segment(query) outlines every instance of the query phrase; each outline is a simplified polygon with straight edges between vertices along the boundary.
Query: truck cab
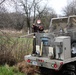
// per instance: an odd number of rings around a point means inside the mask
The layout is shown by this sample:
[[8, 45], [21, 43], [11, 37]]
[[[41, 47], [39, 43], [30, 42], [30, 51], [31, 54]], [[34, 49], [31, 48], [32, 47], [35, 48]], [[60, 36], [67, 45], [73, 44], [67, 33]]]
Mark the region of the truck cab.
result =
[[[67, 67], [68, 64], [71, 68], [73, 68], [74, 69], [76, 65], [75, 63], [76, 61], [76, 28], [75, 30], [76, 24], [76, 18], [75, 14], [74, 16], [65, 17], [57, 18], [52, 18], [51, 23], [50, 21], [49, 32], [47, 33], [35, 33], [34, 39], [35, 37], [34, 43], [35, 41], [34, 46], [35, 47], [33, 47], [35, 51], [35, 53], [31, 53], [33, 54], [27, 55], [25, 56], [25, 60], [26, 60], [28, 64], [36, 66], [39, 66], [41, 74], [46, 75], [51, 75], [49, 74], [56, 75], [57, 75], [56, 73], [58, 72], [58, 75], [63, 74], [62, 75], [68, 74], [66, 75], [76, 75], [76, 72], [74, 72], [73, 72], [70, 68], [70, 70], [66, 71], [68, 70], [65, 69], [69, 67]], [[72, 63], [70, 64], [74, 66], [71, 66], [69, 65], [69, 64]], [[69, 71], [71, 70], [70, 74], [69, 73], [68, 71]], [[47, 72], [44, 71], [48, 70], [47, 71]], [[76, 71], [76, 69], [74, 70]]]

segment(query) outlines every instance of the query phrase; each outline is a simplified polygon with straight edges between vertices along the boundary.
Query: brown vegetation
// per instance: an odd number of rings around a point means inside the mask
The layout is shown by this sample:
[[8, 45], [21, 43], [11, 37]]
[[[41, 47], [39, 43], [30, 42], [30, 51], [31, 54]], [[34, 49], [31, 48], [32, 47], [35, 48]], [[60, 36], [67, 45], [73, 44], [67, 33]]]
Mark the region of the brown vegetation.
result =
[[[32, 49], [32, 39], [24, 38], [12, 37], [8, 34], [4, 32], [0, 32], [0, 65], [3, 65], [7, 63], [8, 64], [11, 66], [17, 63], [18, 62], [20, 62], [24, 60], [24, 57], [25, 55], [30, 53]], [[30, 45], [30, 49], [29, 47]], [[12, 35], [12, 34], [11, 33], [11, 35]], [[13, 34], [13, 36], [14, 36], [14, 35]]]
[[19, 69], [20, 72], [27, 73], [29, 75], [35, 75], [35, 73], [38, 69], [38, 67], [30, 65], [28, 65], [26, 61], [23, 61], [19, 63], [15, 66]]

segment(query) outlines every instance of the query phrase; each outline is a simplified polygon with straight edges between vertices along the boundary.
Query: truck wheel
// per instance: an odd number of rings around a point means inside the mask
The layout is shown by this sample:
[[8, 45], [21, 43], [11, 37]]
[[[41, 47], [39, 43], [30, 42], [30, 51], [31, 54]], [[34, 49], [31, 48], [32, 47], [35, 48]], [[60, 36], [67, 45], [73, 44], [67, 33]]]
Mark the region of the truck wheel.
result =
[[41, 67], [39, 68], [40, 74], [41, 75], [47, 75], [45, 69], [46, 68]]
[[76, 75], [75, 72], [68, 70], [64, 70], [62, 73], [62, 75]]
[[53, 73], [55, 72], [50, 69], [44, 68], [45, 67], [41, 67], [39, 68], [40, 72], [40, 75], [56, 75]]
[[76, 41], [73, 41], [71, 45], [72, 55], [70, 56], [75, 57], [76, 55]]
[[31, 73], [27, 73], [27, 75], [33, 75]]
[[70, 63], [72, 64], [68, 64], [64, 66], [61, 72], [61, 75], [76, 75], [76, 64], [74, 63]]

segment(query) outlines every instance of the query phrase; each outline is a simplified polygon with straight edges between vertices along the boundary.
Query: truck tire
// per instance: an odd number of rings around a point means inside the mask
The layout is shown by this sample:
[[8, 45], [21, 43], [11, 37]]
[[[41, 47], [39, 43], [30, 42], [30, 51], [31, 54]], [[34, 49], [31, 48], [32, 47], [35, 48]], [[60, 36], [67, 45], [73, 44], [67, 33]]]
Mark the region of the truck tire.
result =
[[40, 72], [40, 75], [57, 75], [57, 72], [56, 74], [55, 70], [48, 69], [48, 68], [41, 67], [39, 68]]
[[39, 67], [40, 75], [49, 75], [45, 72], [47, 72], [47, 69], [42, 67]]
[[74, 63], [67, 64], [63, 67], [61, 71], [61, 75], [76, 75], [76, 63], [75, 65], [76, 62], [72, 62]]
[[31, 73], [27, 73], [27, 75], [34, 75]]
[[71, 55], [72, 57], [76, 57], [76, 41], [73, 41], [71, 44], [71, 51], [72, 49]]

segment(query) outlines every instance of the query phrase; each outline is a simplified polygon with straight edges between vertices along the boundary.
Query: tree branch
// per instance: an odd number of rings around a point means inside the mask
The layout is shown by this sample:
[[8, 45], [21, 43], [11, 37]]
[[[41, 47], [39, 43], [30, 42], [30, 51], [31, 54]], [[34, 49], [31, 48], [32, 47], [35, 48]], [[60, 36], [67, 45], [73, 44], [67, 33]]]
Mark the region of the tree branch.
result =
[[0, 3], [0, 6], [4, 1], [6, 0], [2, 0]]

